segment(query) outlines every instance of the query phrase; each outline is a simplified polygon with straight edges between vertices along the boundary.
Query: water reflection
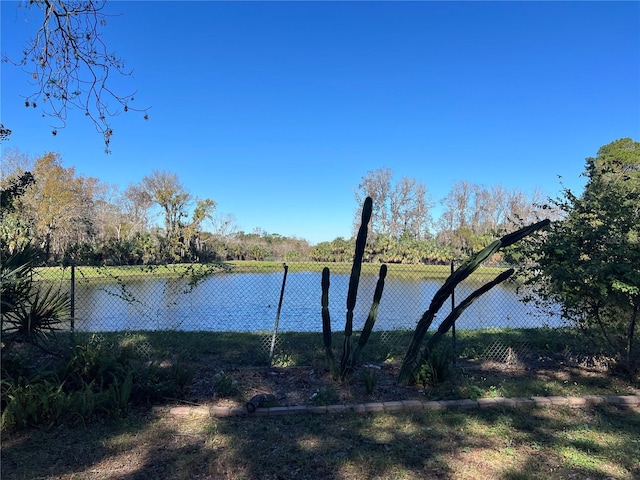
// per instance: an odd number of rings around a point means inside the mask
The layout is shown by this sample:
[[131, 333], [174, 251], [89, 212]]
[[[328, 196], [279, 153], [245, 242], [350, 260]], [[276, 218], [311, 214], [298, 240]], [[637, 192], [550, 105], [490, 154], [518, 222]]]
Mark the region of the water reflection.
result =
[[[76, 329], [83, 331], [145, 330], [225, 331], [268, 331], [273, 330], [281, 288], [282, 274], [224, 273], [207, 278], [192, 289], [185, 279], [141, 279], [128, 281], [125, 285], [84, 283], [76, 286]], [[506, 327], [522, 328], [561, 325], [559, 314], [541, 319], [535, 307], [521, 303], [513, 287], [499, 285], [479, 299], [467, 309], [457, 322], [457, 329], [470, 329]], [[442, 282], [430, 280], [414, 280], [387, 278], [375, 330], [413, 329]], [[320, 298], [321, 273], [317, 272], [295, 272], [288, 275], [279, 326], [280, 331], [321, 331]], [[347, 274], [332, 275], [329, 299], [333, 331], [339, 331], [344, 328], [346, 301], [349, 278]], [[360, 283], [354, 318], [354, 331], [360, 331], [370, 309], [377, 276], [363, 276]], [[456, 291], [456, 301], [461, 301], [477, 287], [462, 285]], [[447, 302], [436, 319], [433, 328], [450, 312], [450, 306]]]

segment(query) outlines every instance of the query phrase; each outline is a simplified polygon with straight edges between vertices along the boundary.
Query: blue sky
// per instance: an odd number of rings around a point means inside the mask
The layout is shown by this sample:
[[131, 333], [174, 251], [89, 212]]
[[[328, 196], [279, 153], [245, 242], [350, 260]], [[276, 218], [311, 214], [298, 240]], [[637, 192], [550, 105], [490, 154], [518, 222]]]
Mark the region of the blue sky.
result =
[[[115, 78], [115, 88], [124, 93], [137, 90], [134, 106], [151, 108], [149, 122], [133, 111], [112, 119], [114, 133], [109, 157], [103, 153], [102, 139], [80, 113], [71, 114], [66, 128], [51, 136], [51, 119], [41, 118], [39, 111], [25, 108], [23, 96], [30, 93], [27, 73], [2, 63], [1, 122], [14, 132], [2, 146], [35, 156], [51, 150], [62, 155], [64, 166], [75, 166], [78, 173], [125, 187], [156, 170], [175, 172], [192, 195], [216, 199], [219, 212], [233, 214], [240, 229], [249, 232], [255, 228], [316, 242], [351, 235], [356, 186], [368, 171], [389, 166], [397, 179], [405, 175], [423, 181], [436, 202], [446, 196], [455, 181], [466, 180], [488, 186], [499, 184], [529, 192], [537, 188], [554, 197], [561, 189], [559, 174], [565, 185], [580, 192], [585, 157], [595, 156], [599, 147], [623, 136], [640, 140], [640, 2], [136, 2], [110, 1], [106, 10], [121, 15], [110, 18], [103, 34], [106, 42], [134, 71], [132, 78]], [[2, 53], [15, 56], [35, 30], [38, 18], [13, 2], [2, 1]]]

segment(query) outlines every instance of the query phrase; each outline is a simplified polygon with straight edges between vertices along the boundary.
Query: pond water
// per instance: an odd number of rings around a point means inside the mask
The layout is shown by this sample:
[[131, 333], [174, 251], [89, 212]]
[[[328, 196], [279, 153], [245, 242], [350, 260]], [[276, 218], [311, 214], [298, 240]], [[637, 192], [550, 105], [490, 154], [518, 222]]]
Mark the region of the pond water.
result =
[[[282, 273], [232, 273], [214, 275], [191, 287], [184, 279], [145, 279], [127, 280], [126, 284], [80, 283], [76, 285], [75, 304], [75, 323], [77, 331], [162, 330], [210, 331], [273, 331], [276, 320], [283, 277]], [[457, 329], [554, 327], [563, 325], [559, 315], [543, 315], [532, 306], [521, 302], [513, 286], [499, 285], [481, 297], [465, 311], [456, 323]], [[402, 330], [413, 329], [442, 282], [431, 280], [403, 280], [388, 277], [374, 330]], [[279, 331], [317, 332], [322, 330], [320, 295], [321, 274], [317, 272], [296, 272], [288, 274], [278, 325]], [[332, 275], [329, 296], [332, 330], [341, 332], [344, 328], [349, 275]], [[377, 276], [362, 276], [354, 316], [354, 331], [360, 331], [370, 309]], [[455, 298], [459, 302], [482, 284], [462, 285], [457, 288]], [[434, 322], [433, 329], [450, 313], [451, 305], [448, 300]]]

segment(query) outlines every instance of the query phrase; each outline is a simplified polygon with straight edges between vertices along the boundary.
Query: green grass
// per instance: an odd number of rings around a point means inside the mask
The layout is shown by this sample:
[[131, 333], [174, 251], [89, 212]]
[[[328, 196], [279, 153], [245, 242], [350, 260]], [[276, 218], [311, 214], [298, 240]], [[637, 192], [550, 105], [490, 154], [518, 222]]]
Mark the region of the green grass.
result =
[[[171, 264], [167, 265], [147, 266], [115, 266], [99, 267], [81, 266], [75, 267], [75, 274], [76, 280], [108, 280], [119, 279], [124, 280], [132, 278], [165, 278], [186, 277], [204, 275], [227, 270], [227, 267], [223, 264]], [[38, 277], [44, 280], [70, 280], [72, 271], [71, 267], [44, 267], [34, 269]]]
[[[77, 279], [90, 280], [139, 277], [158, 277], [167, 278], [192, 275], [192, 273], [203, 274], [210, 272], [230, 271], [237, 273], [268, 273], [283, 272], [283, 262], [263, 261], [233, 261], [220, 264], [179, 264], [152, 266], [119, 266], [97, 267], [77, 266], [75, 275]], [[389, 264], [388, 269], [388, 278], [400, 278], [416, 280], [433, 279], [445, 280], [450, 273], [450, 265], [415, 265]], [[289, 272], [321, 272], [324, 267], [329, 267], [332, 274], [351, 274], [352, 263], [298, 262], [288, 262]], [[71, 275], [71, 268], [48, 267], [35, 269], [40, 278], [51, 280], [69, 280]], [[475, 279], [487, 279], [495, 277], [503, 269], [495, 267], [480, 267], [471, 277]], [[377, 275], [381, 264], [363, 263], [362, 268], [362, 275]]]
[[[171, 417], [151, 413], [148, 409], [133, 409], [127, 417], [115, 421], [97, 420], [82, 426], [42, 426], [2, 435], [2, 479], [180, 479], [203, 478], [228, 479], [398, 479], [500, 479], [504, 480], [561, 478], [592, 479], [640, 479], [640, 409], [626, 410], [603, 405], [582, 409], [554, 408], [439, 411], [275, 417], [219, 418], [197, 416]], [[196, 332], [123, 332], [98, 334], [92, 340], [119, 347], [131, 355], [158, 361], [168, 357], [195, 364], [202, 361], [219, 369], [264, 366], [267, 360], [263, 334]], [[499, 396], [602, 394], [627, 394], [622, 381], [613, 376], [589, 376], [574, 372], [562, 376], [488, 375], [470, 371], [458, 364], [449, 380], [425, 392], [425, 399], [469, 398]], [[458, 348], [474, 358], [481, 358], [482, 350], [496, 341], [517, 343], [525, 341], [540, 355], [557, 353], [567, 349], [578, 352], [585, 346], [572, 330], [524, 330], [458, 331]], [[320, 333], [283, 333], [279, 343], [289, 366], [325, 365]], [[363, 361], [398, 361], [403, 350], [388, 345], [382, 332], [374, 332]], [[330, 388], [319, 390], [318, 403], [331, 402], [334, 392]], [[90, 334], [76, 334], [77, 341], [89, 340]], [[396, 333], [401, 344], [411, 333]], [[333, 340], [339, 345], [341, 333]]]
[[139, 413], [121, 422], [76, 428], [36, 429], [3, 439], [3, 480], [30, 479], [181, 479], [204, 478], [246, 480], [267, 479], [397, 479], [548, 479], [552, 478], [631, 479], [640, 476], [640, 451], [637, 434], [640, 429], [640, 412], [602, 406], [589, 409], [566, 409], [562, 408], [526, 410], [508, 409], [407, 413], [349, 414], [314, 416], [265, 417], [220, 419], [201, 417], [168, 418]]
[[[115, 343], [127, 348], [137, 348], [143, 345], [153, 357], [172, 355], [187, 359], [195, 359], [202, 355], [215, 355], [217, 362], [223, 365], [240, 366], [265, 366], [268, 362], [268, 348], [271, 338], [271, 332], [196, 332], [174, 331], [127, 331], [123, 332], [102, 332], [98, 334], [76, 332], [76, 339], [81, 342], [97, 335], [106, 342]], [[496, 342], [517, 347], [526, 343], [533, 355], [556, 354], [569, 350], [575, 354], [587, 354], [595, 352], [592, 347], [577, 330], [568, 328], [550, 329], [517, 329], [505, 328], [478, 330], [458, 330], [456, 334], [456, 349], [458, 357], [482, 358], [488, 348]], [[319, 355], [324, 359], [324, 350], [321, 332], [279, 332], [277, 353], [286, 353], [289, 366], [310, 366], [316, 363]], [[374, 331], [362, 353], [364, 363], [370, 361], [401, 360], [413, 334], [413, 331]], [[340, 350], [344, 336], [343, 331], [335, 331], [332, 337], [332, 344]], [[451, 338], [450, 334], [441, 341], [445, 345], [451, 345]], [[358, 338], [358, 333], [354, 331], [354, 344]]]
[[[446, 381], [427, 388], [425, 395], [433, 400], [492, 397], [526, 397], [540, 395], [572, 396], [590, 394], [627, 394], [629, 384], [625, 379], [612, 375], [593, 375], [579, 369], [556, 370], [555, 362], [562, 361], [561, 352], [570, 351], [576, 355], [589, 353], [587, 343], [572, 329], [494, 329], [490, 330], [458, 331], [457, 347], [460, 359]], [[108, 345], [116, 345], [130, 354], [157, 360], [178, 358], [186, 364], [196, 366], [203, 361], [225, 371], [237, 368], [265, 367], [269, 365], [270, 333], [205, 332], [154, 332], [99, 333], [98, 339]], [[551, 371], [544, 375], [529, 375], [497, 371], [479, 372], [469, 368], [464, 359], [482, 360], [486, 348], [496, 342], [516, 347], [526, 340], [531, 358], [546, 357], [550, 359], [546, 368]], [[284, 367], [296, 367], [327, 368], [327, 363], [321, 333], [306, 333], [284, 332], [279, 335], [273, 364]], [[400, 363], [413, 332], [373, 332], [362, 354], [362, 363], [381, 364], [385, 362]], [[337, 352], [341, 351], [343, 332], [335, 332], [332, 337]], [[77, 333], [76, 340], [80, 342], [88, 341], [92, 335]], [[450, 345], [450, 339], [444, 338], [444, 347]]]

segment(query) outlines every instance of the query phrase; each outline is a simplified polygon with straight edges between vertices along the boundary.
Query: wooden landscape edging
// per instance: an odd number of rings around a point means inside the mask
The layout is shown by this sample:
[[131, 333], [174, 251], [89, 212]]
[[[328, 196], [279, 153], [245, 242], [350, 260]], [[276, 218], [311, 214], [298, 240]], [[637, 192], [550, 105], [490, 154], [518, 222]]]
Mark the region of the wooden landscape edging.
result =
[[359, 413], [413, 411], [447, 409], [480, 409], [500, 407], [523, 408], [566, 406], [573, 408], [587, 407], [600, 404], [607, 404], [624, 408], [640, 408], [640, 395], [590, 395], [579, 397], [572, 397], [554, 396], [544, 397], [540, 396], [509, 398], [502, 397], [458, 400], [428, 401], [413, 400], [320, 406], [306, 405], [266, 407], [257, 408], [252, 414], [244, 407], [194, 406], [154, 407], [153, 412], [177, 416], [192, 415], [218, 417], [260, 417], [305, 414], [325, 414], [350, 412]]

